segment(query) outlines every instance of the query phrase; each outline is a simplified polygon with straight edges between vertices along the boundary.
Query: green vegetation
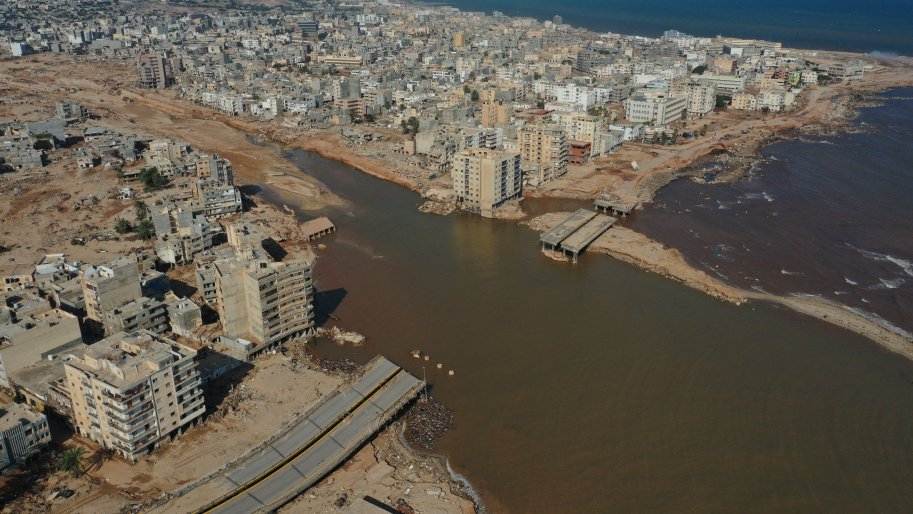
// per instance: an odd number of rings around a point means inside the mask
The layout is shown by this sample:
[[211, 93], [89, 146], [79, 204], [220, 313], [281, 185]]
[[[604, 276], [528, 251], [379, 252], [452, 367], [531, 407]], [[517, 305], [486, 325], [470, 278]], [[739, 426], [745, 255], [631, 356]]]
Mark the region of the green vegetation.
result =
[[53, 143], [49, 140], [45, 139], [38, 139], [33, 145], [33, 149], [43, 151], [52, 150], [54, 147]]
[[473, 90], [471, 93], [471, 100], [475, 102], [475, 101], [479, 101], [480, 97], [478, 90]]
[[699, 75], [703, 74], [707, 69], [707, 65], [701, 65], [696, 67], [692, 70], [692, 74]]
[[417, 134], [419, 127], [419, 120], [413, 116], [407, 120], [401, 121], [401, 126], [403, 130], [403, 133], [408, 133]]
[[146, 219], [149, 215], [150, 211], [147, 205], [144, 201], [140, 200], [136, 200], [133, 205], [137, 220], [141, 221]]
[[123, 218], [118, 218], [115, 224], [115, 231], [119, 234], [125, 234], [133, 231], [134, 227], [129, 221]]
[[137, 225], [136, 230], [137, 235], [140, 239], [145, 240], [152, 240], [155, 236], [155, 230], [154, 225], [150, 219], [144, 219]]
[[77, 447], [67, 451], [61, 456], [59, 464], [59, 470], [69, 473], [74, 477], [80, 476], [83, 472], [82, 462], [86, 449], [82, 447]]
[[161, 174], [155, 166], [150, 168], [142, 168], [139, 177], [140, 181], [143, 183], [147, 191], [158, 189], [160, 189], [169, 183]]

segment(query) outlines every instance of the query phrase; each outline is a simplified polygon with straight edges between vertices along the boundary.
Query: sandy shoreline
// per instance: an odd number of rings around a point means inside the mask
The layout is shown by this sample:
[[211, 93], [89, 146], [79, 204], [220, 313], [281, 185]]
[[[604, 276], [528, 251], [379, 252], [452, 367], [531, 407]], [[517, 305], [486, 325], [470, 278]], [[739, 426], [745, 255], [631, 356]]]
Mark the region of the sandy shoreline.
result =
[[[913, 343], [908, 335], [892, 330], [872, 318], [821, 298], [809, 296], [783, 296], [744, 290], [730, 285], [689, 264], [679, 251], [653, 240], [642, 234], [625, 227], [616, 226], [595, 240], [587, 251], [605, 254], [648, 271], [656, 273], [725, 301], [740, 305], [753, 301], [774, 303], [830, 323], [867, 337], [885, 348], [913, 360]], [[523, 223], [536, 231], [544, 232], [572, 213], [549, 213]]]

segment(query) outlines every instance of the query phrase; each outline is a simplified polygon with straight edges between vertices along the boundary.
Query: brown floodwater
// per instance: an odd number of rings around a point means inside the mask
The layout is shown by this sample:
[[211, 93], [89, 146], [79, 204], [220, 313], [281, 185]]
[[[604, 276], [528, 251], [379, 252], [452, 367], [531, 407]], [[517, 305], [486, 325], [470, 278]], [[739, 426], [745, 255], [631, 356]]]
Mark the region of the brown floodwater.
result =
[[[491, 512], [905, 512], [913, 505], [913, 364], [856, 335], [770, 304], [735, 306], [605, 256], [584, 255], [577, 265], [554, 262], [539, 253], [536, 233], [515, 224], [456, 214], [446, 217], [420, 214], [418, 195], [313, 154], [291, 150], [287, 155], [306, 173], [317, 178], [351, 204], [326, 210], [340, 230], [328, 239], [315, 268], [320, 319], [331, 312], [339, 326], [365, 334], [368, 342], [360, 349], [317, 343], [321, 356], [365, 361], [382, 353], [421, 377], [423, 363], [408, 356], [416, 348], [432, 356], [425, 370], [435, 396], [455, 411], [456, 425], [436, 449], [477, 488]], [[275, 191], [265, 190], [259, 197], [294, 205]], [[433, 367], [439, 362], [456, 373], [452, 378]]]

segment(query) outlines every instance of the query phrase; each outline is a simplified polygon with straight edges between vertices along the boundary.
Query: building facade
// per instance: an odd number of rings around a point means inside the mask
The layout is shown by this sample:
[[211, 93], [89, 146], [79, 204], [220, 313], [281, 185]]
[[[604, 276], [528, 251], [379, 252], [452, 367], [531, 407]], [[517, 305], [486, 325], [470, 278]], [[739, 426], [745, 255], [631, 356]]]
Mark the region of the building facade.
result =
[[527, 166], [532, 172], [531, 176], [532, 182], [537, 185], [554, 179], [565, 174], [567, 170], [569, 149], [566, 134], [560, 128], [537, 124], [525, 126], [518, 134], [518, 148], [525, 170]]
[[201, 418], [205, 409], [200, 377], [193, 349], [147, 331], [115, 334], [88, 347], [82, 355], [65, 363], [66, 380], [65, 384], [72, 402], [74, 426], [80, 434], [116, 452], [129, 461], [134, 462], [173, 435], [178, 435]]
[[454, 155], [452, 169], [453, 188], [457, 200], [464, 209], [479, 213], [485, 217], [492, 217], [495, 209], [511, 199], [519, 197], [522, 193], [522, 180], [521, 159], [519, 153], [476, 148], [463, 150]]
[[168, 59], [162, 55], [146, 54], [140, 54], [137, 58], [137, 68], [139, 75], [139, 83], [144, 87], [155, 89], [163, 89], [173, 84], [174, 80], [173, 71], [170, 63]]
[[29, 457], [34, 455], [50, 444], [51, 436], [46, 416], [32, 411], [20, 404], [0, 404], [0, 471], [12, 465], [25, 463]]
[[302, 256], [281, 262], [269, 262], [265, 259], [234, 259], [218, 261], [213, 264], [216, 288], [217, 305], [224, 332], [228, 337], [245, 339], [263, 348], [274, 347], [292, 339], [311, 335], [314, 329], [313, 290], [310, 261]]

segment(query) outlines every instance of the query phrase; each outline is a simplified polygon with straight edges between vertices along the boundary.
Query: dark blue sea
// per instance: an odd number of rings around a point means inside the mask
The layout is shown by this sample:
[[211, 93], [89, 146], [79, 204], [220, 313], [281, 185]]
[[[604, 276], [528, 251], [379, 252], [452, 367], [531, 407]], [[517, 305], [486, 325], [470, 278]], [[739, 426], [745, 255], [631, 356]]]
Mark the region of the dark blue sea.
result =
[[527, 16], [545, 20], [559, 14], [565, 23], [596, 30], [648, 36], [660, 36], [664, 30], [674, 29], [700, 36], [726, 35], [735, 37], [758, 38], [780, 41], [787, 47], [864, 52], [879, 52], [913, 56], [913, 0], [760, 0], [745, 3], [716, 0], [683, 1], [679, 0], [579, 0], [572, 2], [555, 2], [548, 0], [448, 0], [443, 2], [467, 10], [491, 12], [495, 9], [512, 16]]
[[676, 181], [659, 192], [653, 205], [648, 206], [633, 222], [634, 228], [681, 250], [689, 260], [735, 285], [778, 294], [814, 294], [876, 316], [913, 333], [913, 140], [913, 88], [886, 91], [880, 95], [880, 106], [863, 108], [855, 125], [861, 132], [775, 143], [761, 151], [766, 160], [746, 179], [734, 184], [704, 185], [687, 180]]

